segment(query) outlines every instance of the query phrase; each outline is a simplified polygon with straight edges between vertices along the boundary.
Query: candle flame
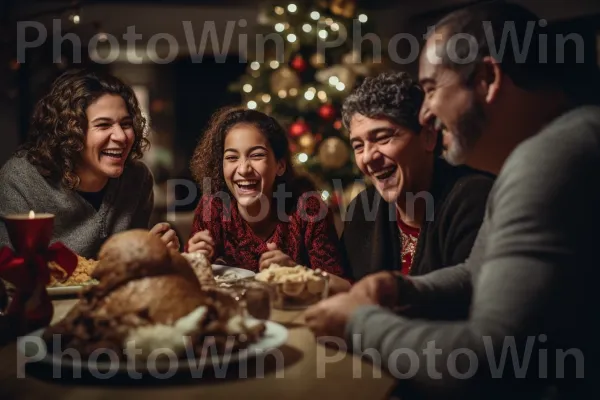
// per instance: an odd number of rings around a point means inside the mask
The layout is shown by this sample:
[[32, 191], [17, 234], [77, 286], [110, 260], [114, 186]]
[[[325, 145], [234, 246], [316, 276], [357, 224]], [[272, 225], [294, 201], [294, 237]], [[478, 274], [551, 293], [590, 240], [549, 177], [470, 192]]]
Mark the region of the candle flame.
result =
[[30, 210], [29, 215], [29, 219], [33, 219], [35, 218], [35, 214], [33, 210]]

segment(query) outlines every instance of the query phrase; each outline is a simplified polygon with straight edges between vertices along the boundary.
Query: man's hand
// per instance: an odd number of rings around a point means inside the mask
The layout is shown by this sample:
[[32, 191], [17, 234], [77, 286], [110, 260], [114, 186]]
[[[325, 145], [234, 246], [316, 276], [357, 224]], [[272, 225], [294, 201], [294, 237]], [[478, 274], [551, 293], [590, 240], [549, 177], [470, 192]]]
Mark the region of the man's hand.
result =
[[150, 231], [150, 233], [159, 236], [162, 241], [170, 248], [175, 250], [179, 250], [180, 244], [178, 237], [175, 230], [171, 229], [170, 224], [166, 222], [162, 222], [155, 225]]
[[359, 307], [365, 305], [372, 305], [376, 304], [369, 299], [358, 294], [350, 292], [333, 296], [320, 302], [306, 310], [305, 315], [305, 320], [308, 327], [312, 330], [316, 337], [325, 336], [334, 336], [344, 338], [345, 327], [353, 312]]
[[397, 277], [387, 270], [369, 275], [359, 281], [352, 286], [350, 293], [366, 298], [374, 303], [387, 308], [392, 308], [398, 306], [399, 298], [399, 290], [397, 282]]

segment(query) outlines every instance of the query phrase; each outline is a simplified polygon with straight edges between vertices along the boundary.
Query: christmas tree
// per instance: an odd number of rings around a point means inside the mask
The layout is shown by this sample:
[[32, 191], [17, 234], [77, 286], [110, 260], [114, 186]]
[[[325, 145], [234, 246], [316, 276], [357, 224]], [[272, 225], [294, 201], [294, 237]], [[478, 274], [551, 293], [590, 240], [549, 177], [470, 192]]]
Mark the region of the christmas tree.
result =
[[[322, 198], [334, 206], [347, 201], [364, 187], [354, 182], [360, 178], [360, 173], [352, 159], [352, 151], [341, 120], [341, 107], [344, 99], [363, 78], [375, 72], [371, 42], [367, 40], [358, 43], [360, 47], [353, 45], [353, 33], [358, 28], [362, 37], [372, 31], [368, 16], [358, 10], [355, 0], [340, 0], [292, 1], [288, 3], [271, 3], [263, 5], [259, 14], [260, 35], [266, 39], [264, 53], [254, 55], [254, 59], [249, 60], [247, 73], [231, 86], [231, 90], [242, 93], [243, 106], [265, 112], [278, 120], [288, 131], [294, 165], [299, 174], [308, 175], [322, 193]], [[277, 48], [277, 42], [284, 44]]]

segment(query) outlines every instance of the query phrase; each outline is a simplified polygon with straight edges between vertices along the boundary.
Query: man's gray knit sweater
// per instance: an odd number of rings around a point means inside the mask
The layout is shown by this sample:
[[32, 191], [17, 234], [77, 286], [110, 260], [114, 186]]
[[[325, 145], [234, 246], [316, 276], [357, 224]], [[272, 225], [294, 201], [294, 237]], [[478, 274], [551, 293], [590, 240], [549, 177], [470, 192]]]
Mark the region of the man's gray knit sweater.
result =
[[[147, 229], [153, 206], [153, 179], [149, 170], [142, 162], [136, 161], [129, 163], [119, 178], [108, 180], [101, 207], [97, 210], [75, 191], [50, 182], [44, 178], [26, 158], [12, 157], [0, 170], [0, 215], [34, 212], [55, 214], [54, 234], [52, 242], [59, 241], [77, 253], [88, 258], [95, 258], [100, 247], [110, 235], [126, 230], [136, 228]], [[0, 221], [0, 246], [10, 245], [5, 225]]]
[[[473, 398], [534, 399], [553, 391], [555, 398], [596, 398], [600, 383], [591, 381], [600, 377], [598, 366], [600, 337], [599, 287], [600, 223], [600, 108], [589, 106], [572, 110], [557, 118], [540, 132], [518, 146], [507, 160], [489, 196], [485, 219], [469, 259], [463, 264], [413, 279], [417, 291], [400, 293], [411, 297], [408, 302], [425, 310], [454, 306], [464, 298], [471, 312], [467, 321], [443, 321], [428, 319], [425, 311], [420, 319], [408, 319], [376, 306], [363, 307], [357, 310], [346, 327], [347, 340], [353, 341], [356, 353], [370, 348], [378, 351], [382, 358], [382, 366], [399, 378], [398, 391], [402, 398]], [[504, 348], [506, 355], [503, 369], [501, 356]]]

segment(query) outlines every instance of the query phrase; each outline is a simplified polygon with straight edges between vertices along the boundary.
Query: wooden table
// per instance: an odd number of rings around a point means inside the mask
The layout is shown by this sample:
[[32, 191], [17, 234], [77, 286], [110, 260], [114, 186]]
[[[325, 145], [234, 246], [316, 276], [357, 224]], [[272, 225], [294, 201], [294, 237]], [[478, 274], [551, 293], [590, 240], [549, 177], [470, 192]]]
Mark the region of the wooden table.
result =
[[[393, 378], [378, 368], [356, 356], [348, 354], [317, 344], [310, 330], [305, 326], [302, 312], [275, 311], [272, 319], [287, 327], [289, 334], [288, 342], [281, 348], [284, 365], [279, 368], [273, 357], [267, 356], [264, 360], [264, 374], [260, 374], [261, 367], [252, 366], [257, 362], [248, 361], [247, 378], [240, 378], [240, 370], [235, 367], [228, 369], [224, 378], [210, 374], [194, 380], [188, 372], [184, 378], [177, 375], [167, 380], [134, 380], [125, 376], [107, 380], [101, 380], [85, 378], [74, 379], [65, 371], [60, 379], [56, 378], [57, 372], [47, 367], [39, 369], [35, 364], [24, 378], [18, 378], [18, 361], [15, 342], [0, 348], [0, 399], [30, 399], [47, 398], [76, 399], [85, 397], [90, 399], [141, 398], [145, 400], [163, 398], [179, 399], [248, 398], [268, 398], [315, 400], [320, 398], [333, 399], [382, 399], [388, 396], [394, 385]], [[54, 321], [61, 319], [77, 301], [73, 299], [54, 300], [55, 310]]]

